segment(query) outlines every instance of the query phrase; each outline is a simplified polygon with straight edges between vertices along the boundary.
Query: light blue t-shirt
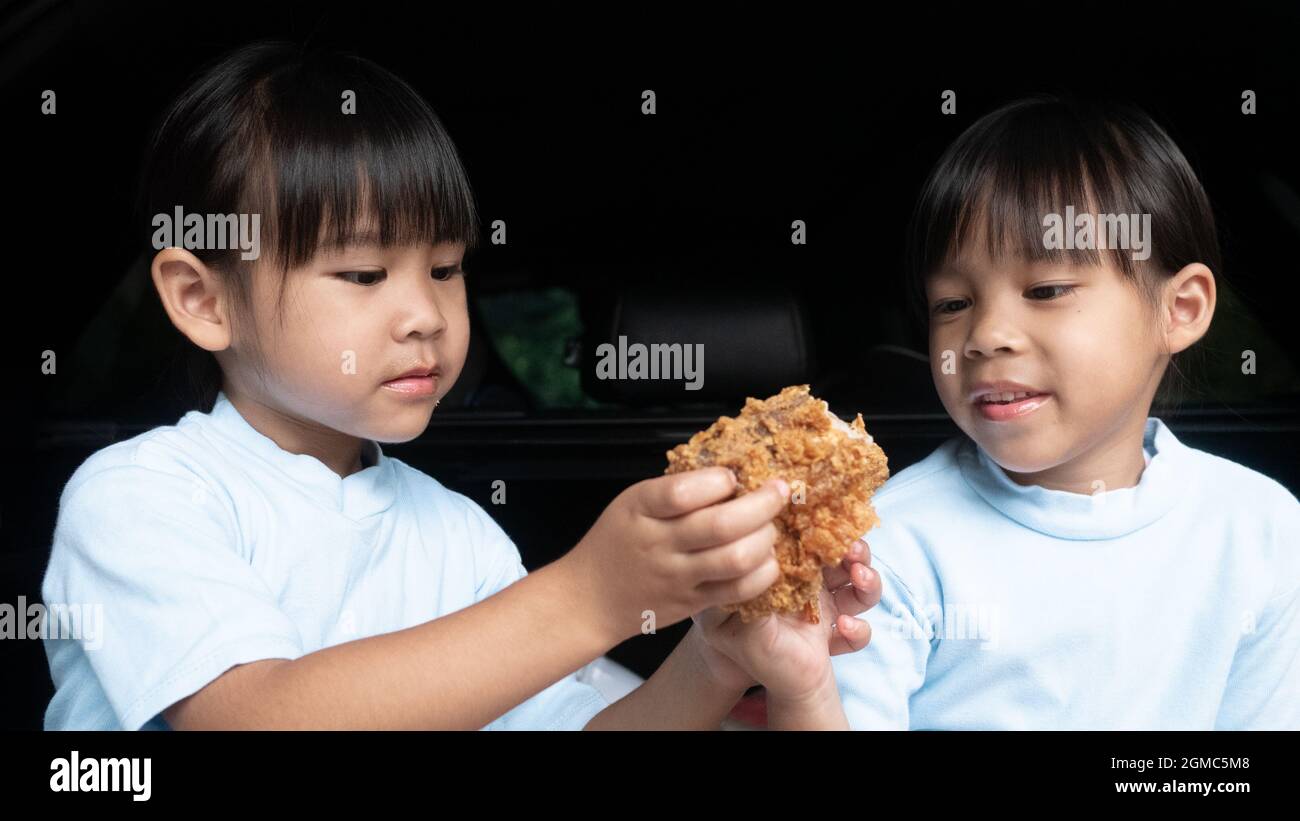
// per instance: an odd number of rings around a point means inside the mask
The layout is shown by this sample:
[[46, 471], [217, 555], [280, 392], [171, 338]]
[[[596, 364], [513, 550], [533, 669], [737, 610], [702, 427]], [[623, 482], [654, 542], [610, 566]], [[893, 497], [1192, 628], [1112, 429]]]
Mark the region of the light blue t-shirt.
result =
[[889, 480], [873, 499], [881, 523], [865, 536], [883, 585], [882, 602], [865, 615], [873, 630], [868, 648], [833, 659], [847, 720], [856, 729], [1300, 729], [1300, 502], [1281, 484], [1244, 466], [1185, 445], [1156, 417], [1146, 422], [1144, 448], [1152, 454], [1137, 486], [1085, 494], [1018, 485], [972, 440], [957, 436]]
[[[161, 711], [211, 682], [234, 665], [270, 658], [294, 659], [332, 645], [419, 625], [482, 600], [526, 575], [516, 546], [478, 504], [366, 442], [362, 470], [343, 479], [312, 456], [288, 453], [249, 424], [221, 392], [211, 413], [189, 412], [175, 425], [163, 426], [99, 450], [77, 468], [62, 492], [50, 561], [41, 588], [50, 623], [44, 643], [56, 692], [45, 714], [45, 729], [169, 729]], [[598, 691], [571, 674], [487, 725], [492, 729], [580, 729], [607, 704]]]

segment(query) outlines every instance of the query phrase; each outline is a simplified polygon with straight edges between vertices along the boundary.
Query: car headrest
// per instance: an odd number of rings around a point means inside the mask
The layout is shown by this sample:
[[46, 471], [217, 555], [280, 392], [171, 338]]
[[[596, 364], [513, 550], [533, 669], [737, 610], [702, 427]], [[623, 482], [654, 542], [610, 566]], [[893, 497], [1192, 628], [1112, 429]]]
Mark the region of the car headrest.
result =
[[589, 330], [584, 339], [582, 380], [585, 393], [599, 400], [637, 405], [678, 405], [741, 401], [747, 396], [767, 396], [787, 385], [808, 382], [814, 369], [814, 352], [803, 303], [793, 292], [774, 285], [750, 284], [730, 288], [686, 283], [673, 285], [660, 281], [631, 285], [615, 297], [607, 325]]

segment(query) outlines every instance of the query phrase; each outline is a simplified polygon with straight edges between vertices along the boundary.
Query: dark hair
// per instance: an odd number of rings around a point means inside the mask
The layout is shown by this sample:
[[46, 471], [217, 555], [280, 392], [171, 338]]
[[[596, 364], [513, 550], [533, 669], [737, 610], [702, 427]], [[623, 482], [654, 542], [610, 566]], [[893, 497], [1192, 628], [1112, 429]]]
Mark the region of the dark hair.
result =
[[[1200, 261], [1220, 276], [1220, 252], [1211, 205], [1191, 166], [1172, 139], [1151, 117], [1133, 105], [1040, 94], [1012, 102], [978, 119], [948, 147], [924, 183], [911, 218], [905, 253], [908, 302], [914, 318], [924, 327], [928, 321], [925, 294], [925, 278], [958, 253], [982, 223], [988, 254], [993, 260], [1008, 254], [1032, 261], [1095, 265], [1109, 261], [1135, 286], [1154, 310], [1160, 284], [1188, 264]], [[1151, 215], [1151, 257], [1138, 263], [1124, 249], [1058, 249], [1045, 247], [1043, 219], [1047, 213], [1060, 213], [1067, 204], [1096, 213]], [[1197, 345], [1174, 355], [1157, 392], [1157, 403], [1172, 402], [1171, 374], [1180, 378], [1179, 396], [1191, 386], [1181, 362]]]
[[[148, 147], [138, 204], [140, 226], [151, 226], [152, 216], [182, 207], [186, 214], [260, 214], [262, 254], [281, 275], [275, 315], [280, 322], [288, 269], [308, 262], [318, 249], [347, 244], [363, 226], [374, 230], [381, 245], [462, 242], [471, 250], [478, 242], [477, 214], [472, 192], [454, 145], [434, 111], [409, 84], [374, 63], [355, 55], [310, 50], [285, 42], [259, 42], [242, 47], [203, 69], [164, 113]], [[191, 251], [229, 286], [235, 317], [252, 317], [250, 278], [253, 265], [234, 248]], [[221, 384], [222, 373], [214, 356], [184, 340], [192, 403], [210, 412]], [[344, 93], [353, 92], [356, 111], [344, 114]], [[261, 351], [252, 350], [257, 369], [265, 367]]]

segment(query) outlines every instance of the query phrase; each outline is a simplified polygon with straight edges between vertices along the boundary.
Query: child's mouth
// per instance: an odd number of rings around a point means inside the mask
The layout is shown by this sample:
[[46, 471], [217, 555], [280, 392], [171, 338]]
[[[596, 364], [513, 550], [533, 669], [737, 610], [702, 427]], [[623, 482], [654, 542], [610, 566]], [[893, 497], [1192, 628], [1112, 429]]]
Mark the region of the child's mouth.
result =
[[400, 394], [411, 396], [433, 396], [436, 386], [436, 375], [421, 377], [405, 377], [383, 383], [383, 387]]
[[993, 395], [977, 399], [974, 404], [982, 416], [991, 421], [1009, 421], [1022, 418], [1041, 407], [1051, 398], [1051, 394], [1041, 393], [1018, 392], [1009, 397], [1005, 394]]

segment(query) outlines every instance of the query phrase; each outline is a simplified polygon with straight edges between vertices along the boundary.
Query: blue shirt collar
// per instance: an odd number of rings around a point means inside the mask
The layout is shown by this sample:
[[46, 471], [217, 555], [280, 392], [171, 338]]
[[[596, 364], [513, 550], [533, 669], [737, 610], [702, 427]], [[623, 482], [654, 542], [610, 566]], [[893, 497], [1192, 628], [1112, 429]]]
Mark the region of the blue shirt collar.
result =
[[1136, 486], [1086, 494], [1016, 484], [983, 449], [967, 438], [957, 446], [957, 459], [961, 473], [972, 489], [995, 509], [1024, 526], [1054, 537], [1077, 540], [1107, 539], [1122, 536], [1149, 525], [1166, 514], [1187, 492], [1191, 474], [1187, 464], [1189, 448], [1178, 440], [1159, 418], [1148, 417], [1144, 433], [1143, 448], [1152, 455]]
[[396, 472], [391, 460], [375, 440], [365, 439], [361, 450], [363, 469], [346, 477], [341, 477], [314, 456], [290, 453], [250, 425], [223, 392], [219, 391], [212, 410], [209, 416], [218, 430], [265, 462], [278, 469], [323, 507], [355, 520], [382, 513], [390, 508], [395, 498]]

